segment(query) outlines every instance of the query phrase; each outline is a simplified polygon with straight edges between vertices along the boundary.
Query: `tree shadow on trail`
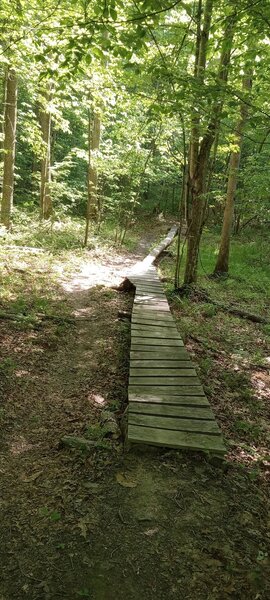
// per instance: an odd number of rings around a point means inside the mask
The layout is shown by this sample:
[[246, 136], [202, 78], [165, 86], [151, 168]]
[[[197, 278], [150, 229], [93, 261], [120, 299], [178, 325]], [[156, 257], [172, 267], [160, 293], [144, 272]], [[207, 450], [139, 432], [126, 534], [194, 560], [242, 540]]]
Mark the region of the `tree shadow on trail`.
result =
[[[124, 454], [122, 443], [109, 442], [88, 452], [58, 447], [62, 435], [100, 434], [100, 414], [106, 407], [119, 414], [127, 399], [129, 352], [129, 324], [118, 321], [118, 311], [130, 310], [133, 296], [118, 293], [95, 280], [87, 288], [87, 275], [77, 277], [79, 284], [72, 287], [69, 276], [55, 276], [55, 268], [40, 284], [32, 263], [32, 276], [13, 288], [13, 296], [6, 299], [5, 310], [15, 310], [18, 295], [23, 294], [26, 311], [36, 313], [31, 304], [34, 288], [47, 303], [43, 311], [75, 318], [74, 322], [45, 320], [40, 323], [0, 322], [2, 349], [1, 453], [0, 458], [1, 488], [1, 519], [0, 523], [2, 580], [0, 591], [5, 600], [74, 600], [81, 597], [97, 600], [136, 599], [143, 595], [146, 600], [186, 600], [267, 599], [269, 595], [266, 480], [230, 458], [223, 468], [218, 468], [201, 455], [146, 447], [134, 447]], [[224, 418], [225, 432], [230, 411], [236, 404], [236, 395], [230, 396], [230, 404], [221, 404], [226, 382], [222, 379], [218, 388], [219, 375], [208, 366], [204, 379], [211, 378], [214, 407], [221, 401], [220, 420]], [[248, 384], [238, 375], [234, 380], [234, 393]], [[116, 279], [106, 271], [107, 285]], [[97, 267], [95, 277], [103, 278]]]

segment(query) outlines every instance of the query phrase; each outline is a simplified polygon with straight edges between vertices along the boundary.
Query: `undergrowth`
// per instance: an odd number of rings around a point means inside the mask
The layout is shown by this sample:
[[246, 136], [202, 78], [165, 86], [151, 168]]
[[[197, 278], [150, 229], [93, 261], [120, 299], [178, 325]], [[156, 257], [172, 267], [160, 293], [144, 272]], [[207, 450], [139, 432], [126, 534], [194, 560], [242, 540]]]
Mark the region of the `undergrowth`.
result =
[[[196, 294], [190, 297], [180, 297], [174, 290], [173, 283], [176, 248], [172, 245], [172, 256], [167, 256], [160, 264], [161, 272], [167, 279], [167, 291], [180, 333], [192, 353], [206, 392], [223, 431], [227, 447], [234, 460], [251, 468], [268, 469], [270, 432], [269, 422], [270, 379], [269, 375], [270, 363], [270, 325], [257, 324], [233, 315], [206, 301], [203, 294]], [[206, 291], [208, 296], [226, 305], [231, 305], [241, 307], [250, 312], [269, 318], [270, 298], [270, 267], [267, 234], [263, 231], [250, 231], [232, 240], [229, 277], [225, 279], [212, 279], [208, 277], [213, 271], [217, 254], [219, 237], [216, 233], [206, 231], [202, 240], [197, 287]], [[180, 275], [183, 279], [183, 263]]]

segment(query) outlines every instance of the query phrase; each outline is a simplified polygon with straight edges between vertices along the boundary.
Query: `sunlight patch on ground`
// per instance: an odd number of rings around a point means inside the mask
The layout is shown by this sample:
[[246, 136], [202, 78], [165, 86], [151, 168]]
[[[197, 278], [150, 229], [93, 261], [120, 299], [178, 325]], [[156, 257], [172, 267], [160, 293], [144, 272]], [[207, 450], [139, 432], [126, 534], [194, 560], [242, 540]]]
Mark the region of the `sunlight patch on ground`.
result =
[[92, 394], [92, 393], [88, 395], [88, 400], [92, 403], [96, 404], [98, 406], [104, 406], [107, 404], [107, 400], [106, 402], [105, 398], [98, 394]]
[[270, 401], [270, 375], [259, 371], [252, 374], [251, 381], [253, 386], [256, 392], [257, 396], [261, 399], [269, 399]]
[[10, 446], [10, 450], [11, 454], [15, 456], [21, 454], [30, 450], [34, 447], [32, 443], [27, 442], [23, 436], [21, 436], [14, 440]]
[[131, 259], [124, 256], [116, 256], [113, 260], [103, 261], [90, 261], [85, 263], [82, 267], [81, 272], [73, 274], [72, 278], [62, 282], [63, 289], [67, 292], [70, 293], [85, 291], [95, 286], [100, 285], [107, 287], [115, 286], [119, 284], [126, 275], [133, 262]]

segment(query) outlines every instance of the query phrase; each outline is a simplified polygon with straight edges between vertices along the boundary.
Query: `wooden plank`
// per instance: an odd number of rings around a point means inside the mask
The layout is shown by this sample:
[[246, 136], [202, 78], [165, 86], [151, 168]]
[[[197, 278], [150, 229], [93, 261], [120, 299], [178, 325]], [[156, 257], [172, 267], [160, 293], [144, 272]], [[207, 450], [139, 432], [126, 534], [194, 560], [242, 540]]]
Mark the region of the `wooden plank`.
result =
[[146, 300], [150, 302], [157, 302], [155, 301], [162, 302], [167, 302], [167, 300], [166, 296], [164, 296], [163, 292], [145, 292], [140, 291], [136, 292], [136, 301], [138, 298], [141, 299]]
[[175, 386], [189, 385], [196, 386], [201, 386], [200, 382], [197, 376], [167, 376], [166, 378], [157, 376], [152, 377], [150, 376], [132, 376], [132, 374], [129, 378], [129, 386], [139, 386], [137, 385], [145, 386], [159, 386], [159, 385], [168, 387]]
[[175, 323], [170, 313], [166, 311], [167, 312], [155, 311], [150, 311], [146, 310], [146, 311], [142, 308], [139, 310], [133, 310], [132, 317], [132, 322], [136, 320], [136, 319], [147, 320], [158, 320], [158, 321], [169, 325], [172, 324], [175, 326]]
[[166, 306], [168, 306], [168, 302], [167, 305], [165, 303], [165, 310], [162, 306], [160, 307], [156, 306], [158, 305], [153, 304], [153, 306], [150, 306], [146, 304], [136, 304], [135, 302], [133, 309], [133, 313], [136, 314], [141, 314], [145, 313], [147, 317], [148, 316], [152, 313], [154, 317], [158, 311], [162, 317], [163, 318], [169, 318], [170, 320], [174, 320], [173, 319], [171, 312], [167, 310]]
[[210, 407], [209, 402], [204, 394], [192, 395], [187, 394], [189, 393], [183, 393], [183, 395], [174, 395], [168, 394], [168, 388], [167, 393], [147, 392], [143, 388], [143, 391], [132, 391], [132, 387], [129, 390], [129, 402], [137, 402], [149, 404], [154, 403], [156, 404], [182, 406]]
[[134, 304], [141, 307], [146, 308], [146, 307], [151, 308], [151, 310], [157, 311], [161, 310], [164, 312], [168, 312], [170, 311], [169, 306], [167, 302], [167, 300], [164, 300], [160, 299], [155, 301], [154, 299], [149, 298], [141, 296], [135, 296]]
[[143, 295], [147, 294], [154, 295], [159, 295], [166, 299], [166, 296], [162, 286], [153, 286], [147, 285], [141, 286], [143, 285], [137, 285], [136, 288], [136, 293], [139, 295]]
[[164, 294], [148, 294], [143, 292], [139, 294], [137, 293], [136, 293], [134, 301], [135, 306], [136, 305], [140, 303], [144, 303], [149, 305], [149, 303], [158, 304], [162, 307], [163, 307], [163, 305], [167, 306], [168, 302]]
[[169, 347], [161, 346], [158, 350], [151, 346], [149, 347], [142, 346], [130, 350], [130, 360], [163, 360], [163, 358], [167, 360], [185, 360], [190, 359], [187, 350], [183, 347], [174, 348]]
[[138, 346], [143, 349], [144, 346], [152, 347], [156, 347], [157, 348], [165, 346], [166, 347], [182, 347], [184, 346], [183, 342], [181, 338], [177, 339], [160, 339], [144, 337], [138, 337], [133, 334], [131, 340], [131, 349], [139, 350]]
[[131, 358], [130, 363], [130, 368], [133, 369], [159, 369], [159, 373], [162, 374], [163, 370], [170, 369], [185, 368], [190, 369], [195, 368], [193, 363], [189, 360], [162, 359], [154, 359], [148, 360], [142, 359], [135, 359]]
[[180, 338], [180, 334], [177, 329], [174, 323], [170, 323], [168, 326], [167, 323], [162, 322], [162, 325], [157, 324], [159, 323], [148, 324], [144, 322], [143, 324], [131, 322], [131, 327], [132, 331], [139, 331], [139, 330], [151, 332], [155, 333], [156, 332], [161, 332], [165, 337], [165, 335], [168, 330], [170, 334], [174, 332], [178, 334]]
[[215, 420], [197, 420], [193, 418], [186, 419], [186, 418], [155, 415], [135, 414], [130, 412], [128, 420], [129, 424], [133, 425], [137, 425], [145, 427], [151, 427], [161, 429], [168, 429], [172, 431], [180, 431], [204, 433], [215, 435], [221, 435], [217, 424]]
[[170, 328], [161, 328], [149, 326], [142, 327], [137, 325], [132, 325], [131, 329], [132, 341], [139, 337], [144, 338], [149, 338], [156, 339], [158, 343], [160, 339], [164, 340], [168, 339], [172, 339], [181, 340], [180, 334], [178, 333], [176, 329]]
[[193, 385], [189, 384], [185, 385], [176, 385], [172, 386], [156, 385], [153, 384], [148, 386], [136, 384], [138, 385], [131, 385], [129, 391], [134, 394], [142, 396], [143, 394], [147, 394], [157, 396], [170, 395], [171, 399], [174, 396], [190, 396], [194, 395], [196, 396], [205, 395], [202, 386], [198, 385]]
[[151, 262], [154, 262], [154, 259], [171, 244], [178, 231], [178, 226], [174, 224], [170, 230], [165, 238], [165, 239], [162, 240], [158, 246], [151, 250], [148, 256], [144, 259], [143, 263], [145, 262], [149, 262], [149, 257], [151, 260]]
[[131, 322], [133, 326], [134, 324], [143, 326], [148, 325], [150, 325], [159, 327], [163, 327], [171, 328], [175, 330], [176, 328], [175, 324], [174, 322], [158, 320], [152, 319], [154, 320], [139, 318], [141, 317], [132, 317], [132, 318]]
[[131, 363], [130, 372], [130, 376], [149, 377], [161, 377], [166, 378], [169, 376], [173, 376], [177, 377], [181, 376], [190, 377], [196, 377], [197, 375], [195, 369], [191, 368], [164, 368], [166, 367], [160, 368], [151, 367], [139, 368], [134, 367]]
[[162, 429], [158, 429], [133, 425], [128, 425], [128, 441], [175, 448], [181, 448], [185, 449], [209, 451], [218, 453], [223, 455], [226, 451], [221, 436], [217, 436], [198, 433], [171, 431]]
[[132, 413], [167, 416], [175, 417], [192, 418], [199, 419], [216, 420], [211, 409], [209, 406], [205, 407], [193, 405], [193, 406], [166, 404], [168, 403], [133, 402], [129, 401], [129, 416], [131, 412]]
[[163, 287], [158, 281], [156, 282], [150, 280], [148, 280], [143, 281], [138, 281], [136, 282], [136, 286], [137, 290], [148, 291], [148, 290], [162, 292], [164, 295], [164, 289]]

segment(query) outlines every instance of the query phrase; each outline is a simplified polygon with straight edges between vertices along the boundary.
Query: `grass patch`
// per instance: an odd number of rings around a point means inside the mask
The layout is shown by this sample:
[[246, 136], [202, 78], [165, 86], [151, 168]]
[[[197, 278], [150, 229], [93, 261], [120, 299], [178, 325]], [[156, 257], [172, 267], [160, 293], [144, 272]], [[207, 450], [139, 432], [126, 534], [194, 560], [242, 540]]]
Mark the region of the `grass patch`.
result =
[[[161, 263], [162, 274], [168, 278], [167, 291], [180, 333], [192, 354], [197, 365], [199, 374], [216, 415], [222, 428], [233, 458], [252, 469], [257, 463], [261, 469], [270, 436], [268, 408], [270, 397], [270, 378], [267, 369], [270, 353], [270, 325], [260, 325], [232, 315], [211, 304], [197, 298], [180, 298], [173, 290], [173, 282], [175, 259], [175, 244], [172, 248], [173, 257], [167, 256]], [[198, 287], [204, 289], [210, 297], [226, 305], [240, 306], [253, 313], [269, 317], [270, 299], [270, 267], [267, 249], [267, 238], [263, 231], [255, 231], [245, 232], [245, 236], [232, 239], [230, 275], [227, 279], [213, 280], [208, 277], [214, 268], [218, 246], [219, 236], [215, 233], [206, 231], [202, 240], [198, 279]], [[180, 276], [183, 276], [183, 264]]]

